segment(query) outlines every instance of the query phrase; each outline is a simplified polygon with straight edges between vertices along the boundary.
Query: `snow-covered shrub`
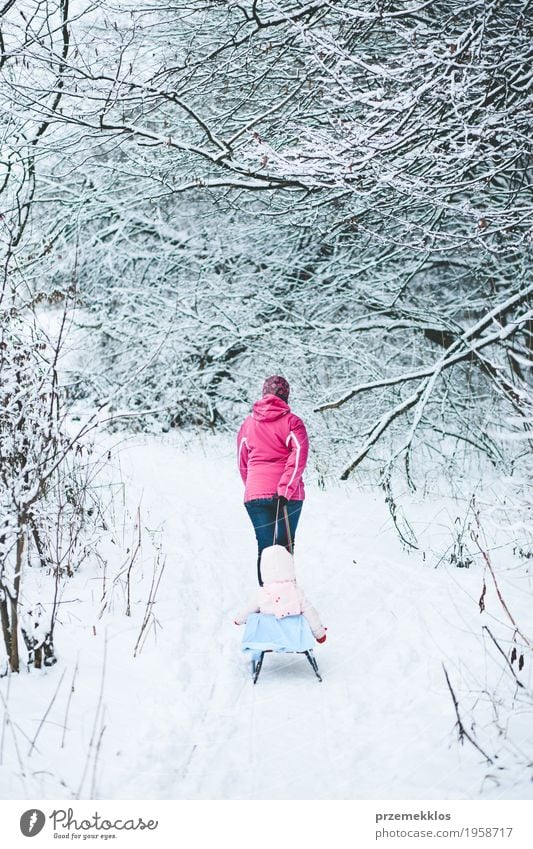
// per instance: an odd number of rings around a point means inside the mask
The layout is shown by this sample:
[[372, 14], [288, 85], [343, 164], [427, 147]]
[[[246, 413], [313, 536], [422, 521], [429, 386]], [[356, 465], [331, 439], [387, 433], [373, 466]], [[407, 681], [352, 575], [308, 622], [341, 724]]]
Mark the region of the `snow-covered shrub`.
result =
[[68, 431], [63, 398], [58, 382], [57, 365], [61, 336], [54, 348], [31, 320], [36, 318], [22, 310], [12, 309], [0, 315], [0, 496], [0, 611], [5, 655], [12, 671], [20, 669], [19, 625], [29, 653], [29, 661], [37, 667], [55, 662], [53, 635], [61, 587], [85, 559], [88, 542], [84, 531], [91, 511], [89, 446]]

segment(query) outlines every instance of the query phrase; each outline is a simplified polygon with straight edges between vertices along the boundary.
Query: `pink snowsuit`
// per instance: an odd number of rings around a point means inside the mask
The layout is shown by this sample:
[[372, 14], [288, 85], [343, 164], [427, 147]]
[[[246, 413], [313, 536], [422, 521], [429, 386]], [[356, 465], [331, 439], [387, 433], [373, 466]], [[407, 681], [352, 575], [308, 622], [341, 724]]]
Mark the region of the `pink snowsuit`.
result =
[[261, 556], [261, 572], [264, 583], [247, 607], [243, 609], [235, 620], [236, 624], [244, 624], [249, 614], [254, 613], [274, 614], [278, 619], [286, 616], [303, 614], [308, 621], [314, 636], [319, 639], [325, 636], [326, 632], [315, 609], [307, 599], [303, 591], [296, 583], [294, 563], [293, 557], [283, 546], [274, 545], [264, 549]]
[[244, 501], [282, 496], [290, 500], [303, 500], [305, 495], [302, 477], [308, 454], [308, 436], [302, 420], [292, 413], [287, 403], [276, 395], [267, 395], [253, 405], [253, 412], [245, 419], [238, 433], [238, 456], [240, 473], [245, 486]]

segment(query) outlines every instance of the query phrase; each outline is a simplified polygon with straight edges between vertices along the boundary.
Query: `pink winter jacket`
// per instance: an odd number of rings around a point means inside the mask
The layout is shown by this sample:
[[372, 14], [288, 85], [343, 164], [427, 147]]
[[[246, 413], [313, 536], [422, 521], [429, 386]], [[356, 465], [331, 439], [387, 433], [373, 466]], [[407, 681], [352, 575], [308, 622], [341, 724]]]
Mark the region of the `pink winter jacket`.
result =
[[308, 439], [305, 427], [301, 419], [292, 413], [287, 403], [275, 395], [267, 395], [254, 404], [252, 414], [245, 419], [238, 433], [238, 460], [240, 473], [245, 486], [244, 501], [277, 496], [283, 496], [289, 500], [303, 500], [305, 496], [302, 475], [307, 461], [308, 451]]
[[249, 614], [254, 613], [274, 614], [278, 618], [283, 618], [287, 616], [303, 614], [308, 621], [314, 636], [318, 639], [322, 638], [326, 633], [316, 610], [307, 599], [303, 591], [296, 583], [293, 557], [283, 546], [274, 545], [264, 549], [261, 556], [261, 573], [264, 584], [258, 591], [256, 595], [235, 619], [236, 624], [244, 624]]

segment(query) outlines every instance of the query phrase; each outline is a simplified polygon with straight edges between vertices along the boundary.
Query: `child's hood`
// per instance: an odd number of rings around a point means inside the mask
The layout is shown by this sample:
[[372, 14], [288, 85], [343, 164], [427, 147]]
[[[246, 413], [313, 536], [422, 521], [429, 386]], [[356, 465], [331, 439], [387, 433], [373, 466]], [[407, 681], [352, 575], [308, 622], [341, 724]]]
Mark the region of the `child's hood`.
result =
[[261, 555], [261, 576], [264, 584], [276, 582], [295, 581], [295, 576], [294, 558], [282, 545], [274, 545], [264, 549]]

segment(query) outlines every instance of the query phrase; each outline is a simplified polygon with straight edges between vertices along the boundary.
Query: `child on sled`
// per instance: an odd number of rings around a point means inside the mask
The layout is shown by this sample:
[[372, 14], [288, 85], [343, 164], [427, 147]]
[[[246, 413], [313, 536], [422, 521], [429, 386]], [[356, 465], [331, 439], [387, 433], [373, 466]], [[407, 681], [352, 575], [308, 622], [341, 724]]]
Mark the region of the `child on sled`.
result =
[[243, 609], [235, 619], [235, 624], [240, 625], [245, 624], [249, 615], [253, 613], [272, 614], [278, 619], [302, 614], [308, 622], [314, 637], [318, 643], [324, 643], [326, 639], [326, 630], [322, 624], [316, 610], [307, 599], [301, 587], [297, 586], [293, 556], [282, 545], [273, 545], [262, 550], [260, 566], [263, 584], [247, 607]]

